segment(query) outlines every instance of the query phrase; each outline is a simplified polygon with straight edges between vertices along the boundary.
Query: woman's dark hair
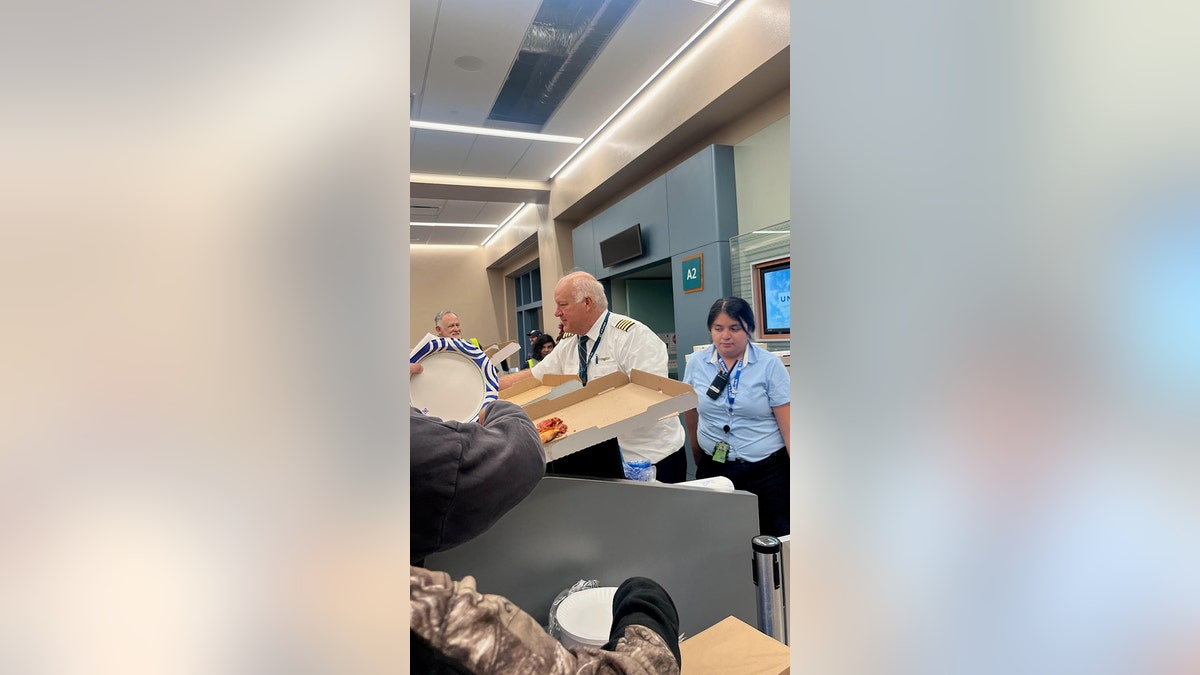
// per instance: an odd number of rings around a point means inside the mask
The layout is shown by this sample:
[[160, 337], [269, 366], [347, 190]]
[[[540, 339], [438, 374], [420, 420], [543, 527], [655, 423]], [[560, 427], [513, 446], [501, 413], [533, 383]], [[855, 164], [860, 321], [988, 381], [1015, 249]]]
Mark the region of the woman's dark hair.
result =
[[546, 344], [555, 344], [555, 340], [552, 336], [544, 334], [535, 339], [531, 349], [531, 357], [538, 360], [542, 360], [542, 350]]
[[753, 334], [755, 327], [754, 315], [751, 306], [743, 299], [736, 297], [718, 299], [712, 306], [708, 315], [707, 326], [711, 330], [712, 325], [718, 316], [723, 313], [740, 322], [747, 333]]

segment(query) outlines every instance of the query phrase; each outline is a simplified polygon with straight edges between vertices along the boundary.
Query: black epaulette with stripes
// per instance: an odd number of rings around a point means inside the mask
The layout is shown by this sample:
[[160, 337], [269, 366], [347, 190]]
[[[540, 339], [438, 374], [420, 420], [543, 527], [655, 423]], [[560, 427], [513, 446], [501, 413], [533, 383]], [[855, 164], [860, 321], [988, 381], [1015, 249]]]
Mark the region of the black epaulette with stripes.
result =
[[575, 335], [573, 333], [565, 332], [561, 334], [560, 340], [564, 340], [568, 338], [572, 337]]
[[634, 320], [626, 318], [619, 321], [614, 324], [614, 328], [627, 332], [634, 326], [636, 322]]

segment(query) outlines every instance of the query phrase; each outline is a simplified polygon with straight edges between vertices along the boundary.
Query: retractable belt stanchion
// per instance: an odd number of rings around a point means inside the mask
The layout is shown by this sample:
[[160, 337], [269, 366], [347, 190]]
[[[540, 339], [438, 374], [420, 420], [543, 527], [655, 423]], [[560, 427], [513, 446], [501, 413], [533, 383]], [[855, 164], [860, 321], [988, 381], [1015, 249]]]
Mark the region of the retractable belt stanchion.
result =
[[787, 613], [785, 604], [784, 581], [784, 573], [782, 567], [782, 545], [778, 538], [763, 535], [752, 538], [753, 556], [753, 578], [756, 589], [757, 603], [758, 629], [765, 634], [785, 644], [788, 644], [787, 627]]

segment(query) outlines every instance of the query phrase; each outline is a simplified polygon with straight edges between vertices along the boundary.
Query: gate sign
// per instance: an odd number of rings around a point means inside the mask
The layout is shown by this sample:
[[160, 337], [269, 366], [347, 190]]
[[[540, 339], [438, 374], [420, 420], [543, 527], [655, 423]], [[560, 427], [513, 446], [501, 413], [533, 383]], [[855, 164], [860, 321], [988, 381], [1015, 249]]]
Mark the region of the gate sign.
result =
[[703, 254], [699, 253], [681, 260], [682, 286], [684, 293], [698, 292], [703, 290]]

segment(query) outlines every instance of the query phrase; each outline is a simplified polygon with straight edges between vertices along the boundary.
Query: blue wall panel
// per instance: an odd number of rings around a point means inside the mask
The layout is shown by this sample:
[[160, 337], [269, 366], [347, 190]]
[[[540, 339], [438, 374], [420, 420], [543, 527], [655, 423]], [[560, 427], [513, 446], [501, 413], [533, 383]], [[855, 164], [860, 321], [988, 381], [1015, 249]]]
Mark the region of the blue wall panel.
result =
[[673, 255], [706, 243], [718, 240], [717, 215], [713, 190], [713, 154], [710, 146], [672, 169], [665, 176], [669, 207], [668, 216], [671, 230], [676, 234], [673, 240]]
[[575, 269], [586, 271], [594, 275], [598, 275], [598, 251], [593, 234], [593, 221], [588, 221], [574, 228], [572, 235], [573, 252]]
[[726, 240], [737, 234], [737, 211], [733, 148], [729, 146], [710, 146], [674, 168], [664, 176], [666, 182], [673, 255], [707, 242]]
[[595, 258], [597, 267], [601, 265], [599, 251], [600, 242], [640, 222], [644, 256], [607, 268], [601, 268], [597, 278], [604, 278], [642, 267], [653, 262], [664, 260], [671, 255], [670, 236], [668, 228], [666, 186], [661, 178], [645, 186], [593, 219], [593, 234], [595, 241]]
[[717, 240], [726, 241], [738, 234], [738, 225], [734, 150], [733, 146], [710, 146], [713, 156], [714, 191], [717, 233]]
[[[681, 379], [685, 366], [684, 356], [692, 351], [694, 345], [709, 344], [711, 340], [707, 327], [707, 313], [716, 300], [731, 295], [730, 258], [728, 242], [713, 242], [701, 247], [672, 256], [672, 291], [674, 304], [675, 328], [678, 352], [677, 371]], [[680, 271], [683, 258], [693, 256], [698, 253], [703, 253], [703, 290], [691, 293], [683, 293]]]

